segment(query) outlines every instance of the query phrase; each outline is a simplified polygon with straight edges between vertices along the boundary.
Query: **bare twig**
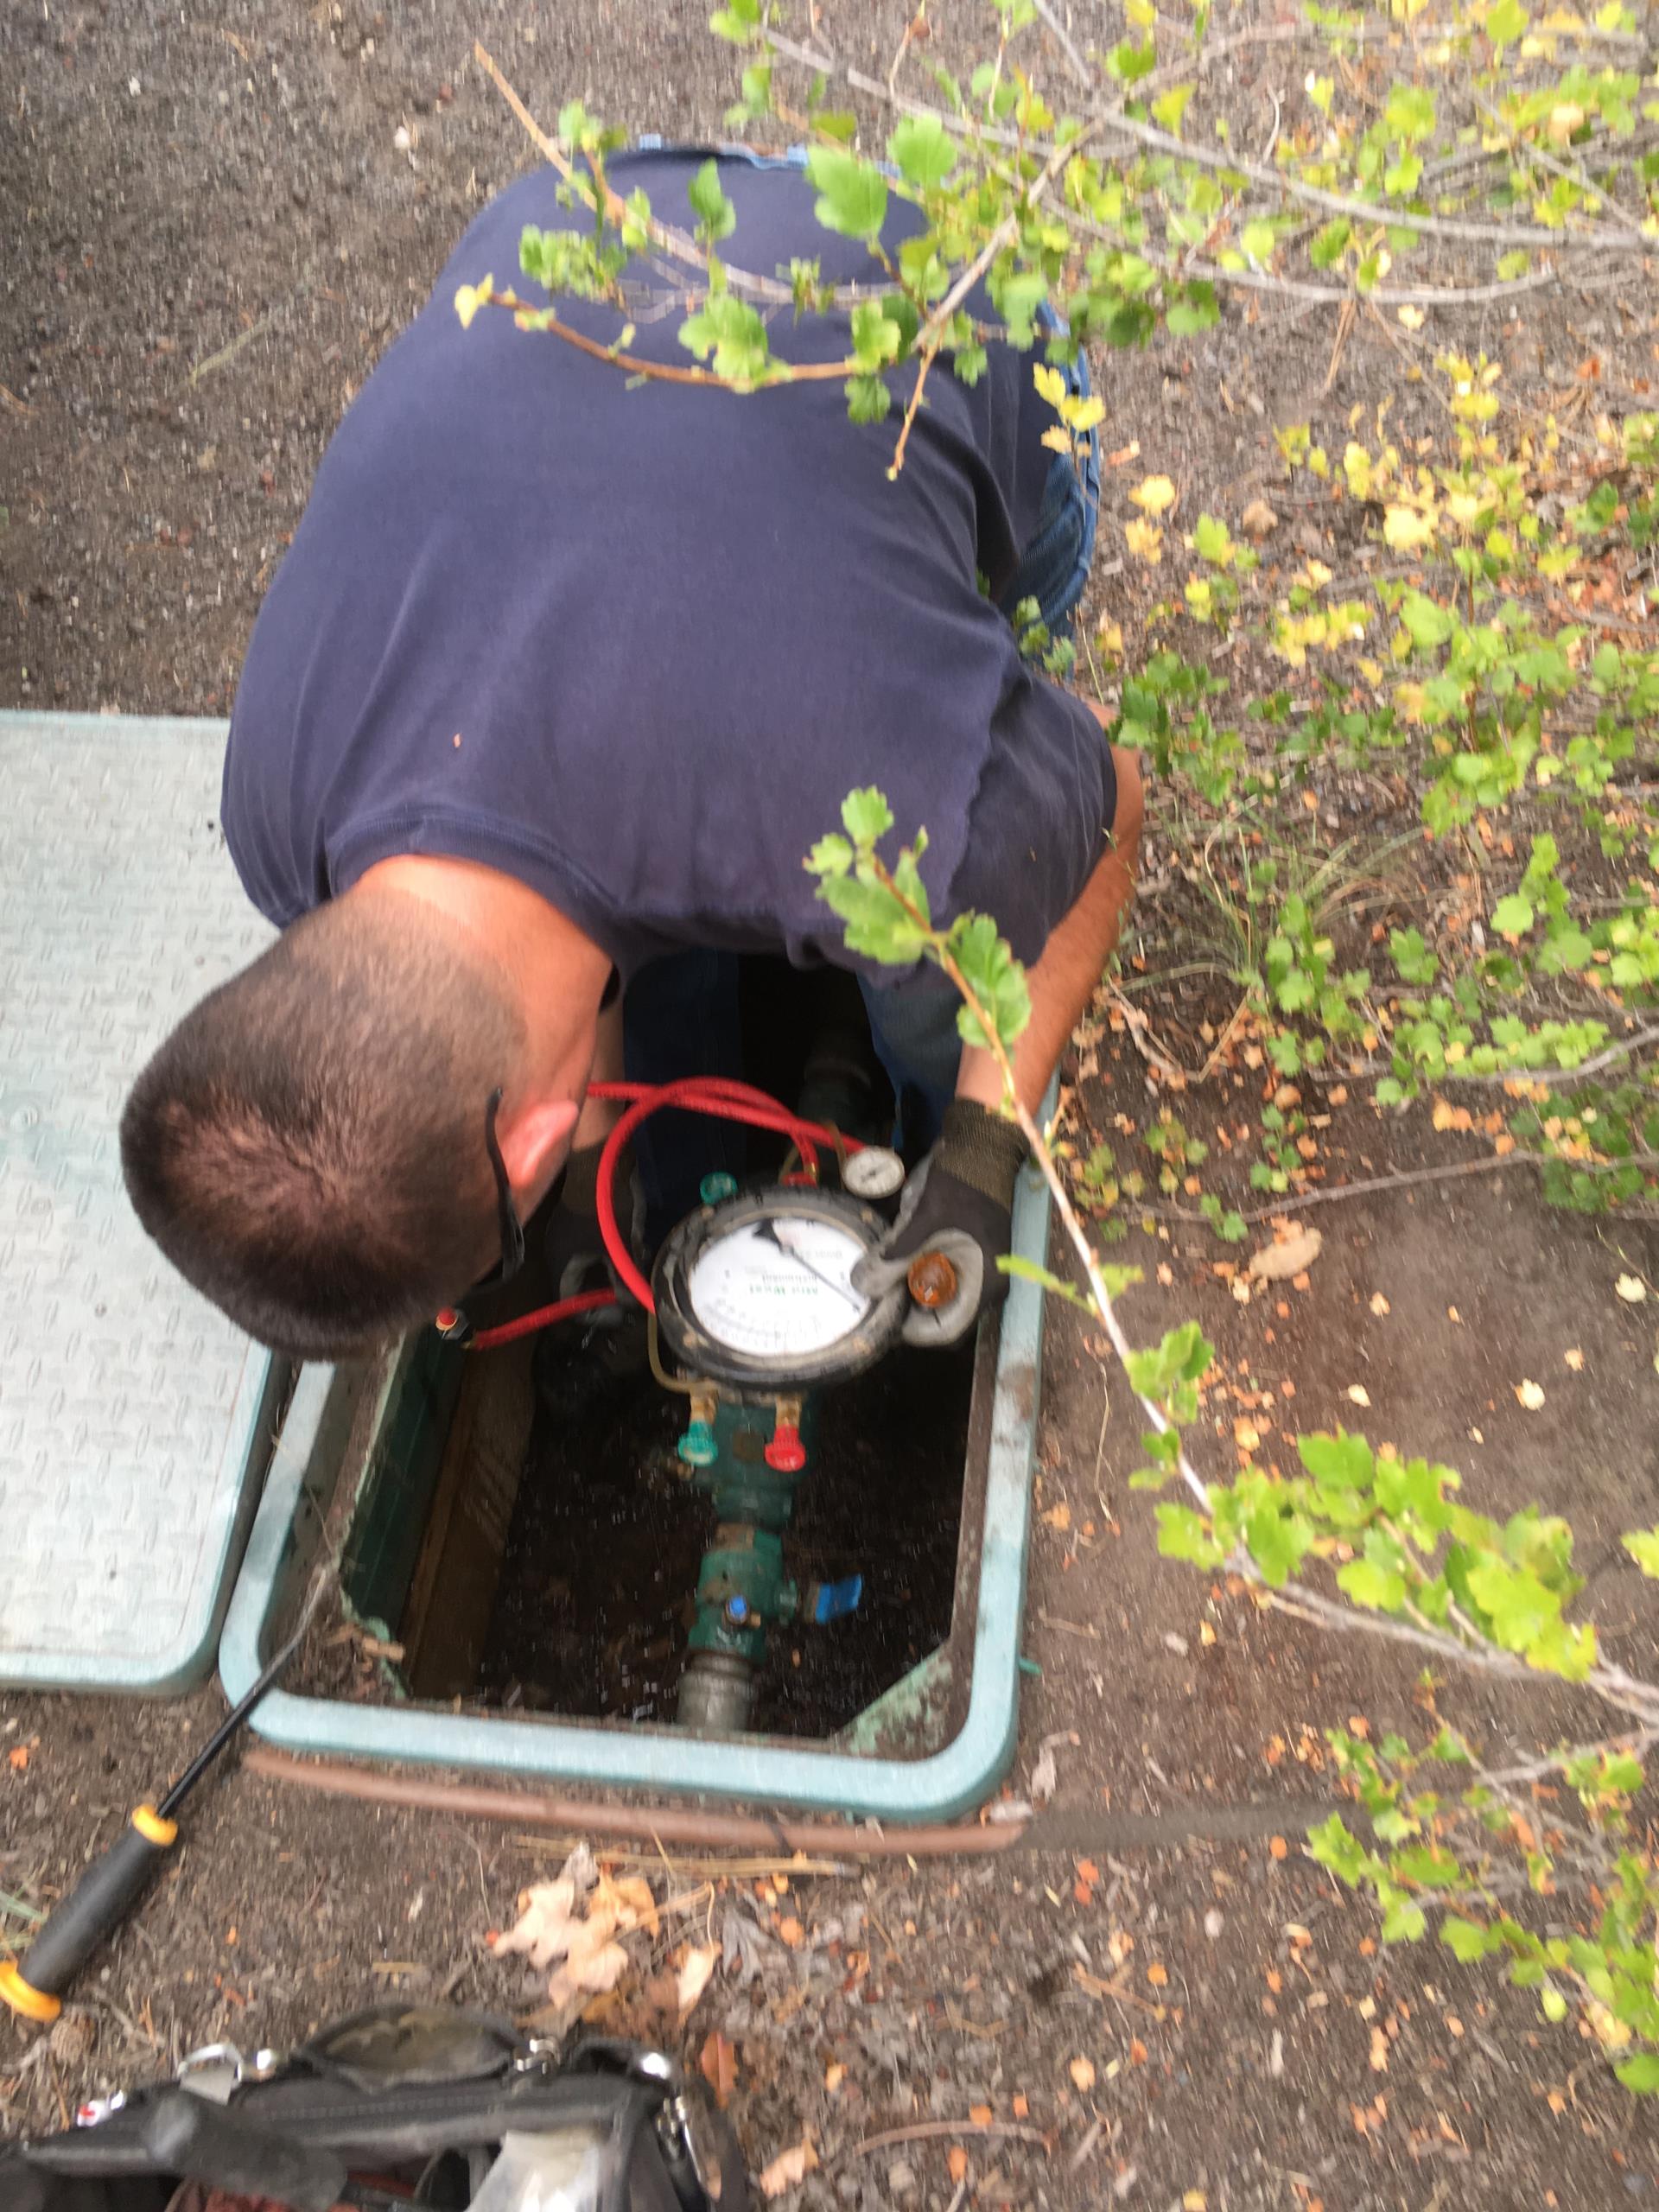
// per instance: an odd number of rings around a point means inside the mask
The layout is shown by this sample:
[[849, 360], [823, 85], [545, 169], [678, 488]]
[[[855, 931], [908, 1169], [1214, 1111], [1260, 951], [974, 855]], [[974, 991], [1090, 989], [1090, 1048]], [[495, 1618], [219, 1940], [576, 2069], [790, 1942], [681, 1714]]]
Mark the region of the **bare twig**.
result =
[[996, 2136], [1046, 2145], [1046, 2139], [1039, 2128], [1015, 2122], [965, 2120], [924, 2120], [870, 2136], [849, 2146], [850, 2155], [861, 2155], [912, 2141]]
[[860, 364], [851, 355], [835, 361], [792, 364], [768, 358], [767, 374], [753, 385], [700, 367], [652, 360], [592, 338], [563, 321], [550, 309], [539, 308], [511, 291], [493, 289], [480, 297], [479, 303], [534, 317], [537, 328], [543, 328], [588, 355], [647, 379], [746, 393], [794, 383], [843, 379], [860, 373]]

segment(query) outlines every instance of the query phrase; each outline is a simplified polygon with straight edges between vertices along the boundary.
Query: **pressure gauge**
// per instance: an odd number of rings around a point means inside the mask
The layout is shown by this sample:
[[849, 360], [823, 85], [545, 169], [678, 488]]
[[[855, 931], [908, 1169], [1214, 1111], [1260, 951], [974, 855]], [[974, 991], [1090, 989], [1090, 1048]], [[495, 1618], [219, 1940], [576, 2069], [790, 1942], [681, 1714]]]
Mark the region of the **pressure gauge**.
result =
[[875, 1204], [894, 1197], [905, 1182], [906, 1172], [902, 1160], [895, 1151], [881, 1146], [866, 1146], [847, 1157], [842, 1173], [842, 1186], [855, 1198]]
[[758, 1189], [701, 1209], [671, 1234], [657, 1262], [652, 1286], [659, 1331], [667, 1348], [690, 1374], [729, 1386], [773, 1391], [847, 1379], [874, 1363], [897, 1340], [908, 1306], [905, 1284], [873, 1300], [852, 1285], [852, 1271], [887, 1232], [881, 1217], [855, 1198], [808, 1186]]

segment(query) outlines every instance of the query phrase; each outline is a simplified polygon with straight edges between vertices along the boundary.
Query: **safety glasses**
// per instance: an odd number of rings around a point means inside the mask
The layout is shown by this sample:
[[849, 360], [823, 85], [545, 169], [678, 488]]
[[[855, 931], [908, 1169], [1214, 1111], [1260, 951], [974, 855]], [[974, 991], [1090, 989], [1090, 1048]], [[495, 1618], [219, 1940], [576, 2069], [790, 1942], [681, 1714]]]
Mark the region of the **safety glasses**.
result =
[[485, 1145], [495, 1181], [499, 1225], [500, 1258], [497, 1268], [477, 1287], [505, 1284], [518, 1273], [525, 1258], [525, 1240], [496, 1134], [497, 1116], [505, 1091], [499, 1086], [491, 1094], [486, 1105], [485, 1122]]

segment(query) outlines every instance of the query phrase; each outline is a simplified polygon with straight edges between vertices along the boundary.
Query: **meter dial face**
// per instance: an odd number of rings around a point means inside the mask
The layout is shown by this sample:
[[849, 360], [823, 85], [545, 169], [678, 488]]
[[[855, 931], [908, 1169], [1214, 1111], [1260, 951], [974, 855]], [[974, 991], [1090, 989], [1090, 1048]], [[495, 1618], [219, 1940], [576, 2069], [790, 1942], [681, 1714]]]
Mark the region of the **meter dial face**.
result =
[[652, 1280], [657, 1321], [664, 1346], [689, 1376], [759, 1393], [779, 1393], [850, 1378], [880, 1358], [896, 1343], [909, 1306], [904, 1283], [873, 1300], [852, 1287], [852, 1271], [887, 1235], [887, 1224], [870, 1208], [848, 1194], [799, 1185], [757, 1188], [700, 1209], [675, 1229], [658, 1255]]
[[839, 1224], [797, 1217], [769, 1217], [732, 1230], [706, 1245], [690, 1268], [688, 1288], [693, 1316], [709, 1335], [736, 1351], [771, 1360], [819, 1354], [856, 1326], [869, 1313], [870, 1303], [849, 1281], [852, 1270], [868, 1248]]
[[880, 1201], [891, 1197], [899, 1190], [906, 1179], [906, 1170], [899, 1154], [887, 1147], [868, 1145], [848, 1157], [842, 1173], [843, 1186], [861, 1200]]

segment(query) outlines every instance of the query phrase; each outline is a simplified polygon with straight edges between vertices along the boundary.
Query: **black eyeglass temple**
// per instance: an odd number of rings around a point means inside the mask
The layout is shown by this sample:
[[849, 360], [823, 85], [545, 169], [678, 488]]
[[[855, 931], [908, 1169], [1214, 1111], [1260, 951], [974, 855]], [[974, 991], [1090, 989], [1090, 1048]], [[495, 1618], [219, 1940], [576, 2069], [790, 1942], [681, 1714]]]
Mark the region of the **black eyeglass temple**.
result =
[[500, 1280], [505, 1281], [522, 1267], [526, 1252], [524, 1230], [516, 1209], [508, 1177], [496, 1134], [497, 1114], [504, 1096], [503, 1087], [498, 1087], [491, 1093], [486, 1108], [485, 1135], [487, 1153], [496, 1184], [501, 1251]]

